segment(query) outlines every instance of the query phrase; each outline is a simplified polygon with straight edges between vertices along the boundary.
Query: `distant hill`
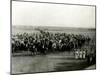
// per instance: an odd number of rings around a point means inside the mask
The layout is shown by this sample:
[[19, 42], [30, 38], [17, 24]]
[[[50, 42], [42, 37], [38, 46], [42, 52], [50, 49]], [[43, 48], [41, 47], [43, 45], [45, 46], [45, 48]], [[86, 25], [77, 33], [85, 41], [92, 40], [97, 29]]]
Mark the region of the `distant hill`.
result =
[[43, 29], [50, 31], [69, 31], [67, 30], [78, 31], [76, 30], [81, 31], [86, 31], [84, 30], [88, 31], [86, 30], [91, 31], [95, 31], [97, 29], [93, 28], [81, 28], [67, 27], [60, 27], [46, 26], [12, 26], [12, 30], [17, 30], [15, 29], [20, 30], [33, 30], [40, 29], [45, 30]]

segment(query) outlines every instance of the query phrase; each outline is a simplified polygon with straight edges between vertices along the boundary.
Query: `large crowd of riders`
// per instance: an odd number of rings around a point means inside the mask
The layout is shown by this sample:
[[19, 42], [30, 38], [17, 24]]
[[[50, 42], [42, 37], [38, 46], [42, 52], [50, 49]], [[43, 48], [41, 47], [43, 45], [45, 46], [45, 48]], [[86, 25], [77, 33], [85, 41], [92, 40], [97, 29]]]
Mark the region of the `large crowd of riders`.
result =
[[54, 33], [50, 32], [40, 31], [40, 33], [36, 34], [38, 33], [27, 33], [12, 35], [12, 52], [15, 53], [13, 52], [25, 51], [29, 51], [33, 53], [34, 54], [44, 54], [56, 52], [70, 51], [76, 49], [78, 49], [83, 48], [81, 47], [87, 44], [88, 45], [91, 40], [92, 39], [88, 36], [87, 36], [80, 34], [76, 35], [78, 34], [74, 34], [58, 33]]

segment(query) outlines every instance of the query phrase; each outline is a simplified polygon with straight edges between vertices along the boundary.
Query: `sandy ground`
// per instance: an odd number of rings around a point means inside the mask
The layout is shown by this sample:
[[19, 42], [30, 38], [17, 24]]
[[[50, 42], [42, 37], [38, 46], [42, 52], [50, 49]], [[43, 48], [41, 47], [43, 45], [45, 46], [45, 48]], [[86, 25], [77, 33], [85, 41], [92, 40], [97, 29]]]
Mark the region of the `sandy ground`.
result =
[[[74, 55], [72, 53], [64, 52], [65, 53], [50, 54], [44, 55], [30, 56], [18, 56], [12, 57], [12, 74], [25, 73], [31, 73], [42, 72], [46, 72], [61, 71], [66, 71], [79, 70], [83, 70], [88, 68], [86, 67], [90, 67], [89, 66], [86, 61], [87, 60], [75, 59], [74, 60]], [[94, 67], [90, 68], [93, 69], [94, 69]]]

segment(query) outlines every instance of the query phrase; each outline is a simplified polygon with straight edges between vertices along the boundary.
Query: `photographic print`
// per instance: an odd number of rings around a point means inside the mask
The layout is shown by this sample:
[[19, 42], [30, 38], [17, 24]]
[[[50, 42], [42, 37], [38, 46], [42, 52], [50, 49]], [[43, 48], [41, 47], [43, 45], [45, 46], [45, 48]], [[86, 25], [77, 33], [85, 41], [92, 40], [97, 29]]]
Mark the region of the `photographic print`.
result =
[[61, 3], [45, 2], [21, 0], [12, 0], [11, 3], [11, 17], [12, 22], [11, 29], [11, 74], [24, 74], [37, 73], [52, 72], [69, 71], [88, 70], [92, 70], [96, 69], [96, 6], [94, 5], [89, 5], [73, 4]]

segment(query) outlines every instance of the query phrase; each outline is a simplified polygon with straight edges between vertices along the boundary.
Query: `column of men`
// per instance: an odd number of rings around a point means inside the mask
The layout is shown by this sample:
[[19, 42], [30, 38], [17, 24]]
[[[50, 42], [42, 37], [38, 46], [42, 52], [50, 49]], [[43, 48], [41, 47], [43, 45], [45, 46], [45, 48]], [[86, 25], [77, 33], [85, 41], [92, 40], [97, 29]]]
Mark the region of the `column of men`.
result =
[[87, 54], [87, 53], [86, 49], [76, 49], [75, 52], [75, 59], [85, 59]]

